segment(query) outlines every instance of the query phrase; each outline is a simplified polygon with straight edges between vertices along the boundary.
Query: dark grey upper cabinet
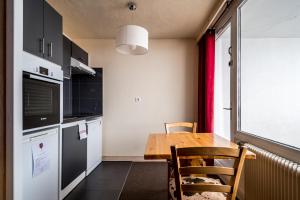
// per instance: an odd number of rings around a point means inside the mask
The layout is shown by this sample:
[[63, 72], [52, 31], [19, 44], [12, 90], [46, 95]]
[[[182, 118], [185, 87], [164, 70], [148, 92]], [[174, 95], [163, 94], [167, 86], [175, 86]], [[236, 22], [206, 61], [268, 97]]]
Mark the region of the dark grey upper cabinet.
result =
[[23, 37], [23, 47], [24, 51], [31, 53], [40, 57], [43, 57], [43, 40], [44, 36], [43, 27], [43, 21], [44, 17], [43, 16], [43, 12], [44, 2], [41, 0], [24, 0], [23, 3], [23, 24], [24, 28]]
[[44, 28], [45, 48], [45, 52], [44, 57], [48, 60], [53, 62], [59, 65], [63, 65], [63, 47], [62, 22], [62, 18], [46, 1], [44, 4]]
[[64, 35], [63, 37], [63, 63], [62, 68], [64, 72], [64, 78], [70, 79], [71, 77], [72, 70], [71, 69], [71, 57], [85, 64], [86, 65], [88, 65], [88, 53], [81, 48]]
[[71, 56], [81, 62], [86, 65], [88, 65], [88, 53], [81, 48], [79, 46], [72, 42], [72, 51]]
[[64, 78], [70, 79], [71, 77], [71, 48], [72, 42], [67, 37], [63, 36], [63, 64], [62, 69], [64, 74]]
[[23, 50], [30, 53], [46, 59], [59, 65], [62, 65], [63, 61], [62, 54], [62, 18], [46, 1], [42, 0], [24, 0], [23, 3]]

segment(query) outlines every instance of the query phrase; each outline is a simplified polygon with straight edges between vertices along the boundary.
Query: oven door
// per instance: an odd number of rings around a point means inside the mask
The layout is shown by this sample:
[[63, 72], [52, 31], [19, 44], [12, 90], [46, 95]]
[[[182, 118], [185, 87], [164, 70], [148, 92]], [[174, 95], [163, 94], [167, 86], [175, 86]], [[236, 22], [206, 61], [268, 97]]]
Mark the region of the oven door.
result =
[[60, 81], [58, 81], [27, 73], [23, 72], [23, 129], [29, 129], [47, 126], [60, 123]]

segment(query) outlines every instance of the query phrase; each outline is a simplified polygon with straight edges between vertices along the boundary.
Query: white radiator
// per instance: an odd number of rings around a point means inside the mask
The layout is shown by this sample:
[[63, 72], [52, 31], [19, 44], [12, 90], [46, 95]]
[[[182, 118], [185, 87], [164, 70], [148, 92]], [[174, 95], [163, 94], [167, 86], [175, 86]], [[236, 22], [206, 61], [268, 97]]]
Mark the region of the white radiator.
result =
[[256, 153], [256, 160], [247, 160], [245, 166], [245, 199], [248, 200], [300, 200], [300, 165], [298, 164], [259, 148], [250, 144], [246, 144], [249, 150]]

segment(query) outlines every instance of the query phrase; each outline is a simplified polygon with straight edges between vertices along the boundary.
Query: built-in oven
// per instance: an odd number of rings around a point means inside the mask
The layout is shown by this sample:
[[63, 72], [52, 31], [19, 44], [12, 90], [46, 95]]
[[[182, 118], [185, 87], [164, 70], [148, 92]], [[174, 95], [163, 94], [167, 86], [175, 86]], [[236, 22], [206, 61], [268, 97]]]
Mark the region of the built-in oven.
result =
[[58, 124], [61, 122], [62, 117], [61, 113], [62, 91], [62, 80], [60, 80], [60, 75], [56, 77], [55, 74], [48, 69], [43, 67], [40, 67], [33, 73], [23, 71], [23, 129], [25, 130], [38, 128]]

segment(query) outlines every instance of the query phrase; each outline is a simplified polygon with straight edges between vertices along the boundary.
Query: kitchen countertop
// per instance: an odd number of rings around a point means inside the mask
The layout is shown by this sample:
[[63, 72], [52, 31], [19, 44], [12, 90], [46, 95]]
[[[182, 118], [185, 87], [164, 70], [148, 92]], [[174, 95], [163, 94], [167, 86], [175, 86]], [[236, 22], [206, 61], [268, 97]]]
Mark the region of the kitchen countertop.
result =
[[65, 124], [69, 123], [83, 120], [90, 121], [96, 118], [102, 117], [102, 115], [91, 115], [93, 116], [88, 116], [72, 117], [68, 117], [63, 119], [63, 123], [61, 124]]

